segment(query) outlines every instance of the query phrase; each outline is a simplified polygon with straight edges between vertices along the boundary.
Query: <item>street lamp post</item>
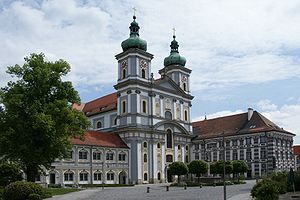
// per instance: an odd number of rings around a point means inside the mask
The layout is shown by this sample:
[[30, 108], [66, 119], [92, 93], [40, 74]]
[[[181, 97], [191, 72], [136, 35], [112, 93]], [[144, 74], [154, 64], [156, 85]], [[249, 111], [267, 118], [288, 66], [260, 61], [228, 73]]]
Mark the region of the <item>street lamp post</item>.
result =
[[225, 141], [224, 130], [222, 135], [223, 141], [223, 184], [224, 196], [224, 200], [226, 200], [226, 183], [225, 179], [226, 171], [226, 166], [224, 165], [226, 165], [225, 161], [226, 163], [226, 157], [225, 159], [226, 154], [225, 153], [226, 148], [225, 147]]

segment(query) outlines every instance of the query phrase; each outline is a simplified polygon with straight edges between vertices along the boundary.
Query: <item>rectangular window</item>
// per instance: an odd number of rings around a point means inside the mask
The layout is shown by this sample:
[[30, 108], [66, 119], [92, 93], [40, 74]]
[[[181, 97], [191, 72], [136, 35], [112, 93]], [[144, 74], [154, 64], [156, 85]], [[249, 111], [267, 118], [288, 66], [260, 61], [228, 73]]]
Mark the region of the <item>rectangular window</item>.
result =
[[252, 158], [252, 154], [251, 150], [248, 150], [247, 148], [246, 156], [246, 160], [251, 160]]
[[111, 160], [112, 162], [114, 155], [113, 153], [107, 153], [106, 156], [106, 160]]
[[80, 181], [88, 181], [88, 173], [80, 173]]
[[94, 152], [93, 155], [93, 160], [101, 160], [101, 153], [97, 152]]
[[107, 180], [110, 181], [114, 180], [114, 173], [107, 173]]
[[87, 157], [87, 151], [80, 151], [79, 154], [79, 159], [85, 159], [86, 161]]
[[119, 154], [119, 161], [125, 161], [126, 159], [126, 154], [122, 153], [123, 154]]
[[233, 160], [238, 160], [238, 154], [236, 150], [234, 150], [233, 153]]
[[126, 113], [126, 101], [122, 101], [122, 114]]
[[100, 173], [94, 173], [94, 180], [97, 181], [101, 181], [102, 179], [102, 174]]
[[260, 143], [266, 143], [266, 137], [265, 136], [261, 136], [260, 139]]
[[64, 181], [73, 181], [73, 173], [65, 173], [64, 176]]
[[195, 153], [195, 160], [199, 160], [199, 153]]

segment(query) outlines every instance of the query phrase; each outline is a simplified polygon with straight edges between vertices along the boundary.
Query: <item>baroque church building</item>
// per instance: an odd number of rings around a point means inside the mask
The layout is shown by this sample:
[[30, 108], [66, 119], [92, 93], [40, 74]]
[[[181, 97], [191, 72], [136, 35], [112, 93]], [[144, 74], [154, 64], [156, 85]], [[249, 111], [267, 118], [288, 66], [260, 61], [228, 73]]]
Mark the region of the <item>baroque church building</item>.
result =
[[174, 33], [170, 48], [170, 55], [164, 59], [164, 67], [159, 70], [160, 78], [154, 80], [151, 68], [151, 62], [153, 55], [147, 51], [147, 43], [139, 37], [139, 26], [134, 15], [133, 21], [130, 25], [130, 37], [121, 43], [123, 51], [116, 56], [118, 72], [118, 79], [114, 86], [116, 92], [80, 105], [72, 105], [76, 109], [81, 110], [90, 120], [92, 125], [90, 129], [86, 131], [85, 140], [71, 139], [74, 146], [70, 158], [54, 162], [44, 181], [53, 184], [134, 184], [168, 182], [172, 182], [169, 166], [173, 161], [181, 161], [187, 163], [195, 159], [200, 159], [211, 162], [223, 159], [221, 155], [223, 150], [221, 143], [223, 132], [226, 139], [226, 160], [246, 160], [250, 168], [246, 175], [250, 177], [259, 176], [275, 170], [288, 170], [294, 163], [292, 153], [293, 134], [280, 128], [256, 111], [249, 109], [247, 113], [215, 119], [206, 119], [202, 121], [192, 123], [191, 118], [192, 101], [193, 97], [190, 93], [190, 77], [192, 70], [186, 67], [186, 59], [180, 55], [178, 50], [179, 46]]

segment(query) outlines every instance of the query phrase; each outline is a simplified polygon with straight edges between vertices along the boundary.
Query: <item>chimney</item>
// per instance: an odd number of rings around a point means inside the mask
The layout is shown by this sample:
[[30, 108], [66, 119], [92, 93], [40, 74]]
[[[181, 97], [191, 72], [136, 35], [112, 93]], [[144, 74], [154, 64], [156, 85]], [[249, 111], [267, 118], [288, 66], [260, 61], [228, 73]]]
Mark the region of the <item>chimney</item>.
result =
[[248, 108], [248, 120], [249, 122], [253, 114], [253, 109], [252, 108]]

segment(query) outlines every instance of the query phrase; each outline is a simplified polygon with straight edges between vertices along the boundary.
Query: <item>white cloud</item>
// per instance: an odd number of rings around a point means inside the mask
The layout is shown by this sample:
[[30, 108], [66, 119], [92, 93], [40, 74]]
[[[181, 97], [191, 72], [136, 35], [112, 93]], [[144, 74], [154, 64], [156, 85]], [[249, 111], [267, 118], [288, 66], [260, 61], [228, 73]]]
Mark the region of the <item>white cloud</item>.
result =
[[69, 77], [77, 85], [90, 85], [113, 84], [116, 80], [116, 61], [113, 56], [121, 51], [120, 45], [121, 41], [127, 38], [129, 33], [128, 27], [131, 20], [131, 8], [134, 4], [138, 8], [137, 19], [141, 28], [141, 37], [147, 40], [149, 52], [155, 55], [152, 66], [154, 72], [163, 67], [163, 60], [169, 53], [169, 44], [171, 40], [171, 27], [176, 27], [180, 53], [187, 58], [187, 67], [193, 69], [192, 80], [192, 87], [193, 91], [217, 88], [243, 84], [256, 83], [300, 77], [299, 59], [296, 55], [300, 48], [300, 25], [298, 27], [300, 3], [295, 0], [276, 2], [269, 0], [239, 1], [233, 0], [223, 1], [211, 0], [213, 1], [196, 0], [187, 2], [181, 1], [116, 1], [106, 0], [102, 1], [90, 0], [86, 1], [66, 0], [44, 0], [39, 4], [32, 0], [7, 2], [0, 12], [0, 23], [2, 27], [0, 31], [0, 67], [1, 86], [9, 79], [4, 74], [5, 66], [23, 62], [23, 57], [33, 52], [44, 52], [51, 60], [63, 58], [72, 64], [72, 72]]
[[278, 106], [272, 103], [270, 100], [266, 99], [267, 100], [262, 100], [257, 103], [257, 105], [260, 110], [267, 111], [276, 111], [278, 108]]
[[[277, 105], [273, 103], [269, 100], [261, 100], [256, 104], [259, 109], [257, 111], [259, 112], [273, 122], [284, 129], [293, 133], [297, 135], [294, 138], [294, 144], [300, 144], [300, 128], [299, 124], [300, 120], [300, 103], [296, 104], [291, 104], [280, 106]], [[221, 111], [207, 115], [207, 119], [209, 119], [226, 116], [242, 113], [247, 111], [238, 110], [234, 111], [226, 110], [225, 111]], [[204, 120], [205, 116], [201, 116], [194, 118], [193, 121], [195, 121]]]

